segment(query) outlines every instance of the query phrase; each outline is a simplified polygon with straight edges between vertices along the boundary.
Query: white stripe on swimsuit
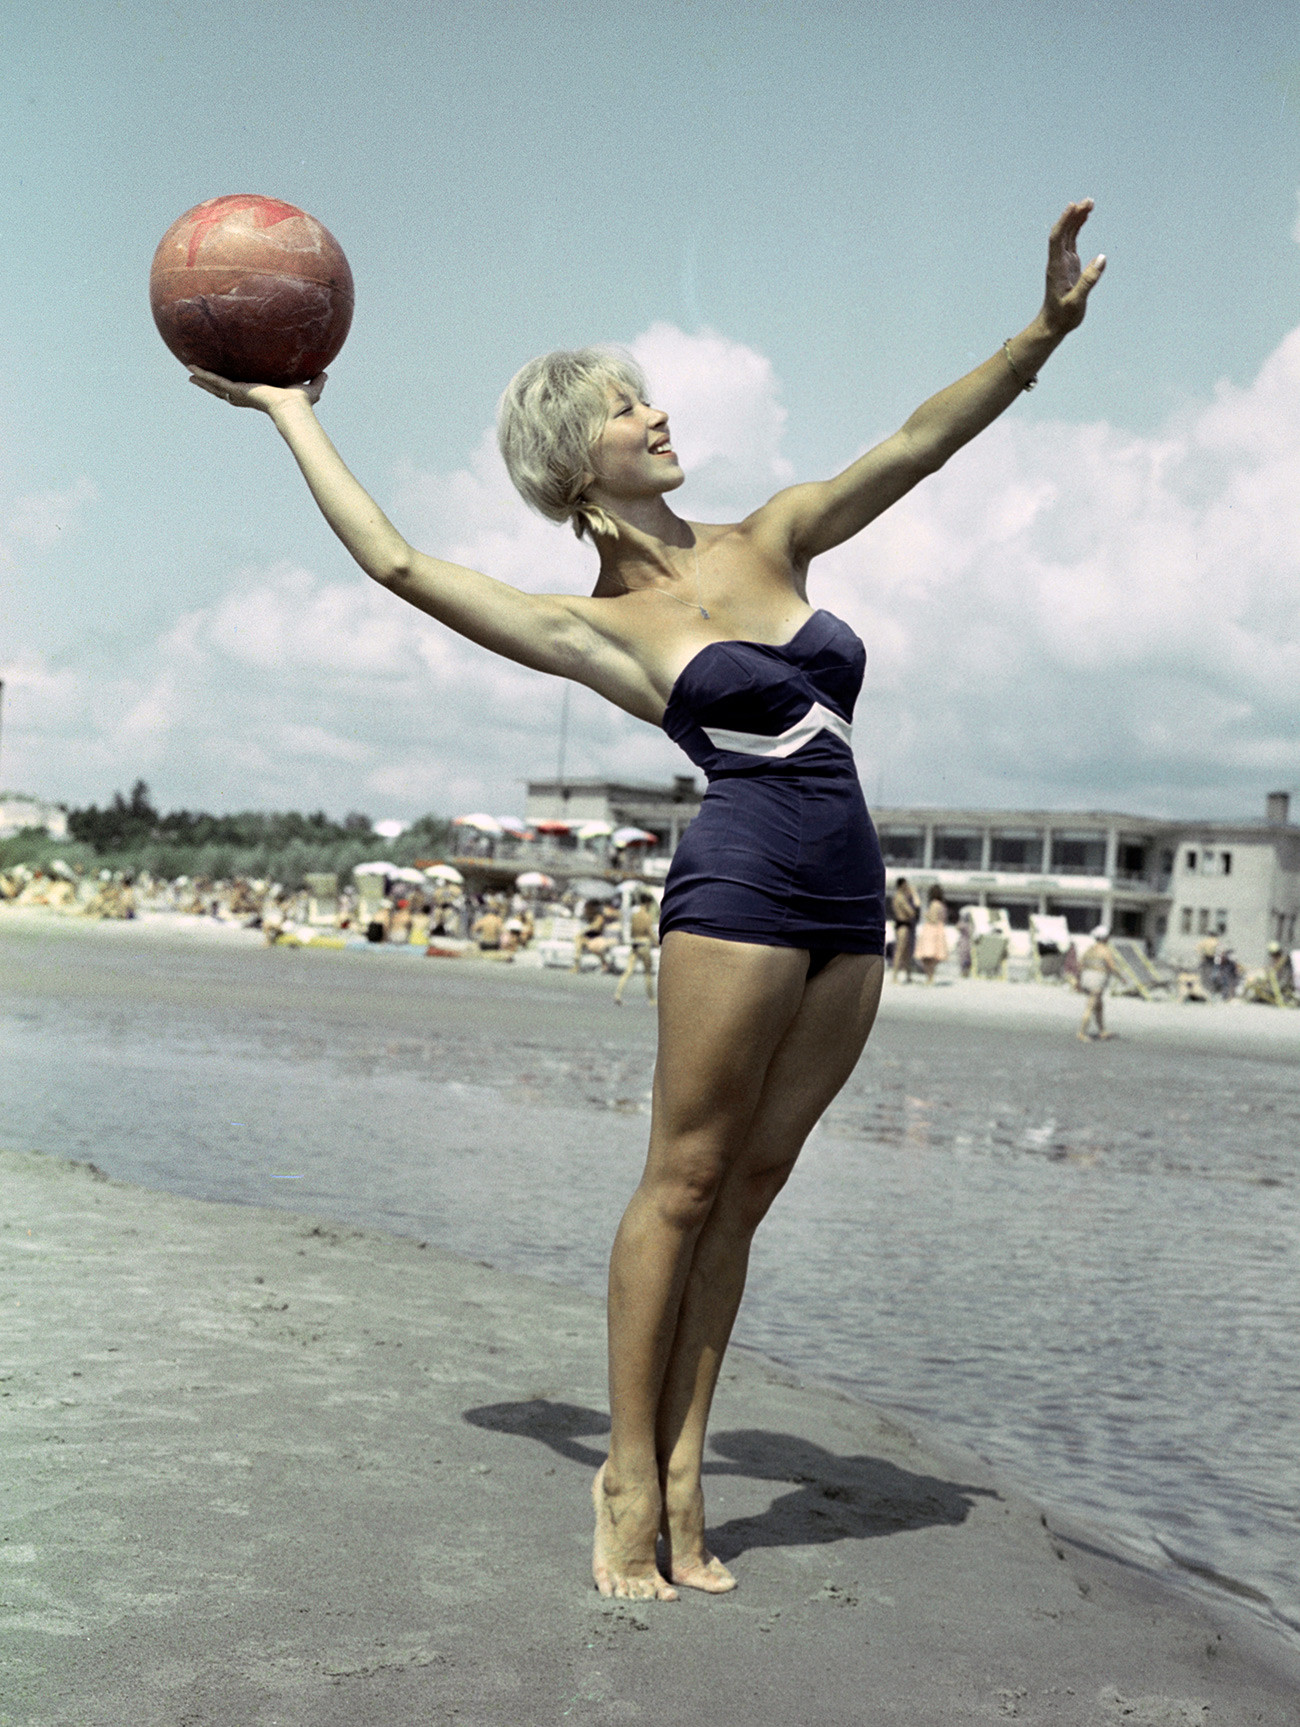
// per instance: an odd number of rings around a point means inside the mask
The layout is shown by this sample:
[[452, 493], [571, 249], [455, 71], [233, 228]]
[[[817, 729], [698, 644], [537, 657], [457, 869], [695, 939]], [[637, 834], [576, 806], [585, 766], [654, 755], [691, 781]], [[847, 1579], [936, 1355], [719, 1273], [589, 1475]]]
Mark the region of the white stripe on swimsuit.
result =
[[712, 744], [717, 748], [728, 752], [770, 758], [786, 758], [794, 754], [824, 730], [829, 731], [851, 746], [852, 728], [849, 723], [819, 702], [814, 702], [803, 718], [779, 734], [769, 735], [722, 729], [702, 728]]

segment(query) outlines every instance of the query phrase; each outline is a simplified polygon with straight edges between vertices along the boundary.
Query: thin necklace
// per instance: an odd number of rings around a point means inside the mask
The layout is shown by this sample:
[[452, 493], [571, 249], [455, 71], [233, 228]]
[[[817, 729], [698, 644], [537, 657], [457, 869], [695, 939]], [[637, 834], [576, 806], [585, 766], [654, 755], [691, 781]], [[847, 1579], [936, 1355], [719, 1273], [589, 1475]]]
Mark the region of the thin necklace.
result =
[[689, 602], [667, 589], [656, 586], [654, 590], [676, 602], [698, 612], [707, 621], [711, 616], [703, 603], [700, 570], [698, 538], [694, 546], [694, 576], [698, 602]]

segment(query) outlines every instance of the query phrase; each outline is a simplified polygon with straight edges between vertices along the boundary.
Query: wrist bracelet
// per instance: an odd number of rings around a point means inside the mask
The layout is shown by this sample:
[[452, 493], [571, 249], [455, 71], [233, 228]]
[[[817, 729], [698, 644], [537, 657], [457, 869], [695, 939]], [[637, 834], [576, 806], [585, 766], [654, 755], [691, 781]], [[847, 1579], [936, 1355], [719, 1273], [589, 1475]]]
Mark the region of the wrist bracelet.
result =
[[1010, 337], [1003, 342], [1003, 351], [1010, 369], [1023, 391], [1031, 391], [1038, 383], [1037, 373], [1026, 380], [1016, 366], [1012, 358], [1010, 347]]

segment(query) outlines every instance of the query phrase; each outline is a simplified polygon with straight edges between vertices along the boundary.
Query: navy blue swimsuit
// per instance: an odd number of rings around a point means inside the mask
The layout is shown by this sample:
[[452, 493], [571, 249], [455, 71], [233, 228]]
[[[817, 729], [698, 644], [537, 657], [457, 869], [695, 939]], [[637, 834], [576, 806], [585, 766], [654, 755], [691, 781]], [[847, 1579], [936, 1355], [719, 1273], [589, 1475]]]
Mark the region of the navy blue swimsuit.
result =
[[660, 921], [661, 936], [675, 929], [739, 942], [806, 949], [812, 956], [810, 976], [837, 952], [883, 954], [885, 933], [884, 868], [879, 842], [865, 804], [850, 744], [852, 713], [866, 667], [864, 645], [846, 623], [819, 609], [785, 645], [725, 640], [708, 644], [689, 662], [670, 691], [662, 728], [706, 774], [709, 784], [701, 808], [680, 842], [667, 877]]

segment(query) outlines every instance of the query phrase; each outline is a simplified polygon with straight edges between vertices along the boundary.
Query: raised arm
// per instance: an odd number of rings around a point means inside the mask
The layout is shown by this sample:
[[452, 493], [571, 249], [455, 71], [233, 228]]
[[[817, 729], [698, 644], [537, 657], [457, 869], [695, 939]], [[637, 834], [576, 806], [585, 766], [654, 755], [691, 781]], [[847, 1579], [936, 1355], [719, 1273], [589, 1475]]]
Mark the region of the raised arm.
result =
[[1045, 299], [1035, 319], [976, 369], [922, 404], [896, 432], [830, 481], [796, 486], [776, 495], [761, 513], [785, 539], [792, 559], [800, 564], [852, 537], [996, 419], [1024, 389], [1031, 388], [1042, 365], [1069, 332], [1083, 321], [1088, 296], [1106, 267], [1103, 254], [1081, 269], [1077, 248], [1078, 235], [1094, 205], [1091, 199], [1069, 204], [1050, 232]]
[[462, 635], [503, 656], [532, 667], [590, 682], [600, 648], [589, 625], [561, 597], [530, 594], [471, 569], [428, 556], [411, 547], [345, 465], [313, 412], [325, 380], [324, 374], [307, 385], [287, 389], [237, 383], [191, 368], [192, 382], [226, 402], [266, 412], [291, 450], [326, 521], [362, 569], [378, 583]]

